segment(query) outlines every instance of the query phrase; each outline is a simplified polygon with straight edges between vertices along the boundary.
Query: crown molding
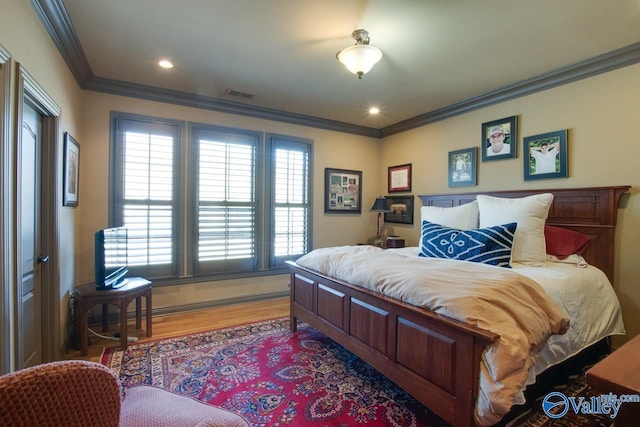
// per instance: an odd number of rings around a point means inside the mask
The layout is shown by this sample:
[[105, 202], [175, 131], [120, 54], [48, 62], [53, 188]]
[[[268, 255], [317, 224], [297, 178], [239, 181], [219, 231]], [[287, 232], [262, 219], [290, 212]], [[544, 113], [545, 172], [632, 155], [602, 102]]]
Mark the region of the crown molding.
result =
[[84, 83], [93, 77], [93, 75], [90, 65], [75, 31], [62, 0], [30, 0], [35, 9], [44, 26], [79, 85], [84, 89]]
[[520, 81], [463, 101], [435, 110], [414, 117], [380, 129], [380, 137], [385, 137], [446, 119], [472, 111], [542, 91], [621, 68], [640, 62], [640, 42], [579, 62], [556, 69], [531, 78]]
[[102, 78], [94, 76], [62, 0], [30, 0], [49, 34], [82, 89], [173, 104], [286, 123], [378, 138], [382, 138], [493, 105], [624, 67], [640, 62], [640, 42], [524, 80], [497, 89], [396, 123], [379, 129], [280, 110], [248, 105], [215, 98], [155, 87]]
[[42, 22], [76, 80], [82, 89], [179, 105], [222, 112], [226, 113], [323, 129], [378, 138], [381, 136], [379, 129], [290, 112], [248, 105], [215, 98], [144, 85], [97, 77], [93, 73], [87, 58], [82, 48], [62, 0], [30, 0]]
[[100, 92], [184, 106], [267, 120], [323, 129], [378, 138], [380, 134], [379, 129], [357, 125], [290, 112], [243, 104], [217, 98], [127, 82], [95, 77], [84, 83], [84, 89]]

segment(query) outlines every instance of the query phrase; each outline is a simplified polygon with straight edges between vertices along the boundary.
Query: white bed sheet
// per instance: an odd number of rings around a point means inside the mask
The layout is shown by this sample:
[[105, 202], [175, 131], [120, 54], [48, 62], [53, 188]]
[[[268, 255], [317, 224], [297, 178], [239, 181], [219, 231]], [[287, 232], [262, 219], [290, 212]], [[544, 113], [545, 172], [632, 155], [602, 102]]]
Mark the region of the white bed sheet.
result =
[[[545, 267], [534, 267], [516, 263], [511, 266], [515, 271], [536, 281], [557, 304], [567, 312], [571, 323], [568, 331], [562, 335], [553, 335], [540, 353], [538, 360], [529, 374], [526, 385], [534, 384], [536, 376], [547, 369], [564, 361], [604, 338], [613, 335], [622, 335], [626, 334], [619, 302], [611, 284], [604, 272], [595, 267], [588, 265], [580, 256], [572, 256], [560, 262], [553, 262], [556, 258], [549, 256]], [[419, 250], [418, 246], [399, 249], [391, 249], [418, 256]], [[524, 404], [524, 388], [516, 398], [516, 404]]]
[[[619, 302], [611, 284], [604, 272], [595, 267], [585, 264], [579, 266], [580, 258], [576, 256], [578, 263], [562, 262], [547, 262], [545, 267], [533, 267], [516, 264], [512, 265], [515, 271], [533, 279], [542, 286], [550, 297], [569, 314], [571, 323], [568, 331], [563, 335], [553, 335], [539, 355], [539, 359], [530, 372], [527, 384], [535, 383], [535, 377], [547, 369], [564, 361], [607, 336], [626, 334]], [[519, 404], [524, 403], [524, 395], [515, 400]]]

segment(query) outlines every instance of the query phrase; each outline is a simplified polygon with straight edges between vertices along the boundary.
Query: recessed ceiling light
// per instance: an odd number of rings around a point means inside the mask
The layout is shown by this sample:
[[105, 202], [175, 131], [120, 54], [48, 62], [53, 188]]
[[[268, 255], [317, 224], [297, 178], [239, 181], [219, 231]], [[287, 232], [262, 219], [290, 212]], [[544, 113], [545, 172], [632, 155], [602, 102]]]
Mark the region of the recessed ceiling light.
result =
[[168, 60], [160, 60], [158, 63], [159, 66], [166, 69], [170, 69], [174, 66], [172, 62]]
[[373, 115], [378, 114], [380, 111], [378, 107], [372, 107], [369, 109], [369, 113]]

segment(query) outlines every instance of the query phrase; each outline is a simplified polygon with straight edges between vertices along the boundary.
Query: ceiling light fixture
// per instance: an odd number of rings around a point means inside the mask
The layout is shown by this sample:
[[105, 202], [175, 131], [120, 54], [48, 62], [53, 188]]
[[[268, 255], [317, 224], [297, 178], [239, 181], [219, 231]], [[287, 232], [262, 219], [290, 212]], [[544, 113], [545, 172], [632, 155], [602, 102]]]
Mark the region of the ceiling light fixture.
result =
[[173, 68], [173, 64], [171, 61], [164, 59], [166, 60], [160, 60], [158, 63], [159, 66], [166, 69], [170, 69]]
[[358, 29], [353, 31], [352, 38], [356, 40], [356, 44], [346, 48], [336, 54], [336, 58], [351, 72], [357, 75], [360, 80], [364, 74], [370, 71], [373, 66], [382, 59], [382, 52], [374, 46], [369, 45], [369, 35], [367, 31], [363, 29]]

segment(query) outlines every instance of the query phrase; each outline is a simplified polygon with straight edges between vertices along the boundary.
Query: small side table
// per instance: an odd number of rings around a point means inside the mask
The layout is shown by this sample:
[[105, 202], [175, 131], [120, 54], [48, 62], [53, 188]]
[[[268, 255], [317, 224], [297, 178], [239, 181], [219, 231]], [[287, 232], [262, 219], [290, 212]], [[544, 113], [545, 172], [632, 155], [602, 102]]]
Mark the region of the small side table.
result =
[[[640, 334], [623, 345], [590, 369], [586, 374], [586, 380], [591, 388], [604, 394], [613, 393], [617, 395], [640, 395]], [[640, 419], [640, 403], [632, 403], [628, 402], [621, 404], [619, 412], [614, 422], [615, 427], [632, 426], [637, 426]]]
[[141, 277], [130, 277], [124, 286], [114, 289], [98, 290], [95, 283], [84, 284], [74, 290], [76, 322], [80, 332], [81, 346], [81, 355], [86, 356], [88, 352], [88, 312], [95, 304], [102, 304], [102, 315], [103, 331], [108, 331], [108, 304], [112, 304], [118, 307], [120, 311], [120, 341], [122, 349], [126, 349], [128, 344], [127, 319], [127, 307], [132, 300], [136, 298], [136, 328], [141, 328], [141, 319], [142, 315], [141, 304], [141, 297], [145, 297], [146, 303], [146, 336], [151, 338], [152, 332], [152, 283], [148, 280]]

